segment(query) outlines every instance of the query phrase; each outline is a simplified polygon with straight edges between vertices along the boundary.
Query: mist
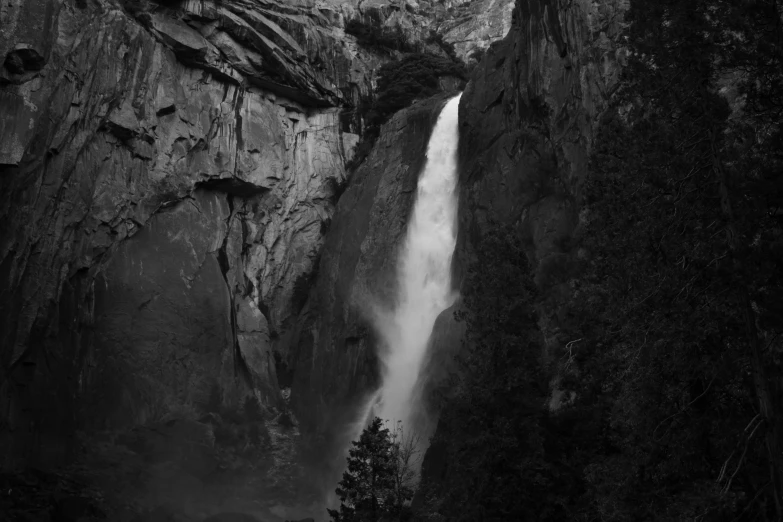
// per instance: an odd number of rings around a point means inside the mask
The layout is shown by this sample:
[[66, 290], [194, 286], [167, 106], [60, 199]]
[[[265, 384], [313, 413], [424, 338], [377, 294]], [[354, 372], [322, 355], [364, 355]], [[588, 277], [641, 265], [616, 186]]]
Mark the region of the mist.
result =
[[399, 254], [398, 267], [398, 294], [395, 309], [378, 317], [382, 324], [378, 328], [381, 338], [382, 383], [373, 413], [395, 426], [400, 421], [407, 431], [418, 431], [424, 427], [414, 422], [415, 417], [428, 416], [421, 409], [415, 390], [420, 380], [426, 377], [421, 372], [434, 324], [439, 314], [453, 303], [456, 297], [451, 281], [451, 263], [456, 240], [457, 208], [457, 160], [459, 95], [449, 100], [440, 114], [429, 141], [424, 169], [419, 178], [417, 192], [405, 238]]

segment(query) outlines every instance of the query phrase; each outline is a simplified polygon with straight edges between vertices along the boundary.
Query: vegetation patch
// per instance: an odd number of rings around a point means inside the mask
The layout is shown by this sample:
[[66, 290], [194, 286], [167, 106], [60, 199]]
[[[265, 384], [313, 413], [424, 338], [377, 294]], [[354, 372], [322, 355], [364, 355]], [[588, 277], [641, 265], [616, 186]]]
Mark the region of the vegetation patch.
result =
[[397, 26], [394, 28], [385, 27], [378, 24], [368, 24], [357, 18], [347, 21], [344, 32], [357, 38], [358, 43], [363, 46], [387, 54], [393, 51], [402, 52], [414, 52], [417, 50], [416, 46], [408, 42], [401, 28]]
[[371, 150], [380, 132], [380, 127], [396, 112], [411, 105], [415, 100], [427, 98], [440, 92], [439, 78], [450, 76], [465, 80], [468, 76], [464, 64], [456, 60], [428, 53], [410, 53], [397, 60], [386, 63], [380, 68], [377, 83], [376, 97], [372, 103], [366, 103], [358, 109], [364, 114], [365, 129], [361, 140], [357, 146], [354, 157], [347, 167], [351, 171], [363, 162]]

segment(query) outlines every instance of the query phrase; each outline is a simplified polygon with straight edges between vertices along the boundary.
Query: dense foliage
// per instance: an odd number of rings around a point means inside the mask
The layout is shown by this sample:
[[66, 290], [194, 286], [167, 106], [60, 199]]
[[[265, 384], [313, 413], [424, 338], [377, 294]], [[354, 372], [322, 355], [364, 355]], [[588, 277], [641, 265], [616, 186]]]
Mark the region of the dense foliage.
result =
[[[573, 247], [584, 261], [580, 275], [571, 282], [575, 297], [561, 314], [571, 342], [561, 361], [545, 366], [531, 309], [536, 305], [520, 249], [500, 232], [478, 247], [479, 257], [464, 289], [469, 352], [463, 362], [455, 396], [447, 401], [435, 443], [447, 449], [447, 472], [431, 482], [421, 518], [451, 520], [728, 521], [783, 520], [783, 270], [783, 134], [783, 6], [775, 2], [748, 0], [632, 0], [628, 11], [630, 60], [594, 147], [589, 176], [581, 194], [586, 224]], [[577, 393], [570, 404], [553, 415], [545, 410], [549, 379], [557, 375], [561, 387]]]
[[361, 163], [370, 151], [380, 132], [380, 126], [384, 123], [396, 112], [408, 106], [416, 100], [426, 98], [438, 93], [440, 89], [439, 78], [450, 76], [466, 80], [466, 70], [464, 64], [444, 57], [425, 53], [410, 53], [399, 59], [385, 63], [379, 70], [375, 98], [360, 109], [364, 117], [365, 127], [362, 137], [362, 141], [358, 146], [352, 168]]
[[453, 395], [446, 401], [433, 447], [442, 447], [446, 455], [446, 470], [442, 478], [429, 477], [425, 489], [429, 500], [419, 514], [422, 519], [463, 521], [484, 520], [568, 520], [560, 504], [565, 491], [562, 482], [568, 476], [558, 471], [560, 458], [556, 434], [542, 405], [546, 399], [548, 384], [545, 377], [547, 372], [540, 361], [540, 336], [537, 332], [535, 308], [537, 294], [522, 245], [513, 230], [498, 227], [476, 249], [477, 257], [463, 286], [464, 308], [470, 312], [460, 314], [459, 319], [467, 323], [466, 351], [459, 362], [460, 370], [453, 385]]
[[366, 23], [360, 19], [356, 18], [348, 21], [345, 26], [345, 32], [357, 38], [358, 43], [363, 46], [382, 52], [387, 53], [391, 51], [408, 52], [414, 52], [417, 50], [414, 45], [408, 42], [399, 26], [391, 28], [378, 24]]
[[409, 520], [409, 510], [406, 504], [412, 498], [415, 487], [414, 461], [417, 451], [417, 439], [410, 437], [405, 437], [401, 425], [391, 430], [385, 427], [383, 421], [376, 416], [371, 423], [364, 429], [358, 441], [353, 441], [347, 461], [347, 467], [336, 491], [341, 503], [337, 510], [328, 509], [328, 513], [335, 522], [377, 522], [381, 520]]
[[[595, 256], [581, 280], [581, 322], [575, 338], [582, 338], [578, 383], [582, 407], [600, 408], [604, 428], [599, 444], [609, 456], [592, 458], [584, 473], [590, 487], [592, 515], [603, 520], [693, 520], [704, 516], [775, 520], [781, 517], [783, 458], [781, 454], [781, 289], [780, 261], [783, 257], [780, 217], [780, 150], [780, 110], [781, 48], [780, 9], [773, 4], [750, 1], [632, 2], [630, 38], [635, 50], [616, 101], [615, 117], [603, 127], [585, 194], [589, 220], [584, 246]], [[777, 19], [777, 35], [757, 33]], [[775, 63], [777, 79], [770, 78], [770, 64]]]
[[378, 122], [383, 122], [392, 114], [409, 105], [416, 99], [429, 97], [439, 92], [439, 77], [451, 76], [465, 80], [465, 66], [460, 62], [439, 56], [422, 53], [407, 54], [399, 60], [384, 64], [379, 71], [376, 94], [376, 100], [368, 119]]

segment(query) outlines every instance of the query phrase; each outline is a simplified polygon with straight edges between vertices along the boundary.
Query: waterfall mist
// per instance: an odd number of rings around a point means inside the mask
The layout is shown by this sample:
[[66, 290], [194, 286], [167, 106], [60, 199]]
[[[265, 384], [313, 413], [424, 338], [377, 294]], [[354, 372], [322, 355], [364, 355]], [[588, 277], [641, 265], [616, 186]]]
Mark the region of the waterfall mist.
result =
[[381, 360], [383, 364], [382, 384], [374, 414], [394, 424], [400, 420], [407, 430], [421, 431], [424, 427], [414, 419], [422, 414], [416, 390], [419, 379], [427, 378], [420, 373], [437, 316], [452, 304], [456, 296], [451, 284], [451, 263], [456, 240], [457, 206], [457, 160], [459, 95], [448, 101], [441, 112], [429, 140], [426, 156], [426, 164], [419, 178], [417, 192], [405, 239], [399, 254], [398, 267], [398, 297], [395, 309], [383, 317], [378, 329], [383, 342]]
[[[361, 304], [368, 320], [372, 322], [380, 341], [380, 358], [382, 365], [382, 383], [380, 389], [367, 396], [354, 422], [347, 426], [346, 443], [340, 459], [347, 458], [350, 442], [359, 439], [362, 431], [374, 416], [390, 421], [389, 429], [402, 422], [406, 435], [419, 434], [421, 444], [427, 445], [431, 424], [428, 413], [423, 409], [421, 387], [427, 376], [421, 373], [435, 322], [440, 313], [452, 305], [457, 297], [451, 286], [451, 263], [456, 240], [457, 214], [457, 176], [458, 108], [461, 94], [447, 101], [440, 114], [431, 134], [427, 149], [425, 166], [419, 177], [416, 196], [404, 240], [399, 251], [397, 270], [397, 294], [394, 307], [390, 310], [366, 296]], [[325, 500], [326, 505], [337, 507], [339, 500], [331, 490]], [[413, 464], [418, 468], [421, 458]]]

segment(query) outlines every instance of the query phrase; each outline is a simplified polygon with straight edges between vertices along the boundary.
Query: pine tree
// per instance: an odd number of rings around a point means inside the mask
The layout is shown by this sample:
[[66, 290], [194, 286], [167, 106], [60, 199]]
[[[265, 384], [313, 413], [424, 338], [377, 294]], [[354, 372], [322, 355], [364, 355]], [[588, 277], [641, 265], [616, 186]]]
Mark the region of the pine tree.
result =
[[389, 513], [396, 503], [394, 499], [395, 482], [396, 454], [393, 441], [389, 430], [383, 427], [383, 421], [377, 416], [362, 433], [358, 441], [351, 442], [353, 447], [349, 450], [348, 466], [336, 491], [341, 503], [338, 511], [329, 509], [329, 514], [335, 522], [377, 522], [385, 514]]

